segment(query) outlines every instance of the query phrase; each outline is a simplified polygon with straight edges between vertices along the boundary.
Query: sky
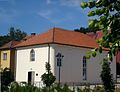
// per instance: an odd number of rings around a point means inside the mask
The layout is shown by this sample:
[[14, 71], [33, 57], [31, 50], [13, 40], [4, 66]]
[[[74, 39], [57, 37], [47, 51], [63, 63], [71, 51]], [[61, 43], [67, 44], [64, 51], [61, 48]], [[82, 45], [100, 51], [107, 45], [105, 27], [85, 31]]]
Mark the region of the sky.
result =
[[10, 28], [10, 27], [14, 27], [16, 29], [20, 29], [20, 30], [25, 32], [28, 34], [32, 33], [36, 33], [39, 34], [48, 30], [51, 28], [55, 27], [60, 28], [71, 30], [73, 30], [82, 27], [87, 27], [88, 25], [88, 19], [87, 15], [88, 9], [82, 9], [80, 6], [80, 2], [85, 1], [83, 0], [0, 0], [0, 35], [4, 35], [8, 33]]

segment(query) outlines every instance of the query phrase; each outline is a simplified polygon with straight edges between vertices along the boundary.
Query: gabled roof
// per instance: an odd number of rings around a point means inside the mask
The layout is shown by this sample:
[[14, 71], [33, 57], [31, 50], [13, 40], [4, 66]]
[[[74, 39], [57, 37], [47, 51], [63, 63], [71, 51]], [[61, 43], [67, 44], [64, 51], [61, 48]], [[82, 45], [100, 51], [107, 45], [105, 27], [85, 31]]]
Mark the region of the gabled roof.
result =
[[2, 49], [6, 49], [15, 48], [13, 47], [19, 43], [21, 42], [18, 41], [11, 41], [9, 42], [4, 45], [0, 47], [1, 51]]
[[33, 36], [35, 37], [30, 38], [25, 41], [24, 41], [14, 47], [23, 47], [35, 45], [46, 44], [50, 43], [61, 44], [74, 46], [78, 46], [88, 48], [94, 48], [98, 47], [98, 45], [94, 39], [85, 34], [76, 32], [69, 30], [67, 30], [59, 28], [53, 28], [44, 33], [37, 35]]

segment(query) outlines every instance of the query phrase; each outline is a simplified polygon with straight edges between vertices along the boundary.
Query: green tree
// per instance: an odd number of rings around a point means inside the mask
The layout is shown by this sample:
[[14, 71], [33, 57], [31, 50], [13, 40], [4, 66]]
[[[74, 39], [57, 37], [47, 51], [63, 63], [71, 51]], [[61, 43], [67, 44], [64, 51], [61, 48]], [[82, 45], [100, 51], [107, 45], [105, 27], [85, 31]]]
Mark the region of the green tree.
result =
[[80, 29], [76, 29], [73, 31], [80, 32], [81, 32], [85, 34], [91, 32], [97, 33], [95, 32], [98, 31], [96, 28], [89, 27], [85, 28], [86, 27], [80, 27]]
[[10, 40], [8, 35], [3, 35], [5, 36], [0, 36], [0, 46], [4, 45], [4, 44], [9, 42]]
[[46, 87], [50, 87], [54, 82], [56, 78], [55, 77], [51, 71], [51, 68], [49, 62], [46, 62], [46, 67], [45, 65], [46, 69], [46, 73], [45, 73], [40, 77], [43, 79], [41, 79], [46, 86]]
[[106, 91], [107, 92], [114, 92], [115, 88], [115, 86], [113, 78], [111, 73], [110, 64], [107, 59], [104, 59], [102, 66], [101, 76], [100, 74], [104, 87], [104, 88]]
[[[89, 20], [89, 26], [90, 28], [94, 28], [98, 30], [102, 30], [103, 34], [104, 34], [102, 38], [98, 40], [99, 46], [100, 46], [100, 50], [101, 52], [101, 47], [108, 48], [110, 49], [108, 53], [109, 59], [110, 60], [112, 61], [114, 54], [115, 56], [117, 52], [120, 51], [120, 0], [90, 0], [87, 2], [83, 2], [80, 4], [82, 8], [88, 8], [92, 9], [92, 10], [88, 12], [88, 16], [94, 18]], [[99, 49], [96, 49], [96, 51], [99, 51]], [[97, 16], [95, 17], [92, 16]]]
[[27, 34], [19, 29], [14, 29], [16, 28], [12, 27], [9, 29], [9, 33], [7, 35], [1, 36], [0, 37], [0, 46], [4, 45], [4, 44], [9, 42], [10, 41], [15, 40], [19, 41], [23, 39], [23, 38], [27, 36]]
[[[98, 30], [101, 30], [103, 33], [103, 37], [98, 40], [97, 42], [98, 42], [100, 47], [99, 48], [95, 48], [93, 52], [92, 50], [92, 56], [96, 57], [96, 53], [98, 50], [101, 54], [102, 52], [102, 48], [107, 48], [109, 49], [107, 57], [104, 57], [107, 59], [103, 61], [102, 69], [103, 69], [101, 73], [101, 77], [103, 81], [104, 87], [106, 91], [107, 92], [113, 92], [114, 88], [114, 84], [113, 81], [111, 73], [110, 75], [110, 70], [108, 62], [106, 62], [106, 60], [108, 61], [108, 60], [112, 61], [114, 56], [115, 56], [118, 51], [120, 51], [120, 0], [90, 0], [86, 2], [83, 2], [80, 4], [82, 8], [88, 8], [92, 9], [92, 10], [88, 12], [88, 16], [93, 18], [89, 20], [89, 26], [90, 28], [94, 28]], [[90, 54], [89, 57], [90, 59]]]
[[27, 34], [24, 32], [23, 32], [19, 29], [14, 29], [14, 27], [11, 27], [9, 32], [8, 35], [10, 38], [10, 40], [15, 40], [19, 41], [23, 39], [25, 37], [26, 37]]
[[1, 72], [1, 92], [3, 92], [9, 89], [8, 88], [8, 87], [11, 82], [14, 81], [14, 78], [12, 73], [10, 69], [6, 68]]

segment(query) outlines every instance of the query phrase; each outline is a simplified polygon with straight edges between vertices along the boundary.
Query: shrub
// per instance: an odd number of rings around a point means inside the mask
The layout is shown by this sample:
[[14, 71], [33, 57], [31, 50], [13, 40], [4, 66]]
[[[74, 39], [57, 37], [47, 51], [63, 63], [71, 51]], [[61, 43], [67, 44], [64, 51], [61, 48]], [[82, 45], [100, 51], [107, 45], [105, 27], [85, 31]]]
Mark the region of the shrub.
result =
[[103, 62], [102, 67], [101, 76], [100, 74], [104, 87], [105, 91], [108, 92], [114, 92], [115, 88], [115, 86], [112, 76], [110, 66], [110, 64], [107, 59], [104, 59]]
[[105, 92], [104, 88], [99, 86], [98, 86], [94, 88], [93, 91], [94, 92]]
[[1, 73], [1, 91], [3, 92], [9, 89], [8, 88], [8, 87], [11, 82], [14, 81], [14, 77], [13, 74], [9, 68], [5, 68]]
[[43, 79], [41, 79], [46, 86], [46, 87], [50, 87], [54, 82], [56, 78], [55, 77], [51, 71], [51, 68], [49, 63], [47, 61], [46, 63], [46, 73], [45, 73], [40, 77]]

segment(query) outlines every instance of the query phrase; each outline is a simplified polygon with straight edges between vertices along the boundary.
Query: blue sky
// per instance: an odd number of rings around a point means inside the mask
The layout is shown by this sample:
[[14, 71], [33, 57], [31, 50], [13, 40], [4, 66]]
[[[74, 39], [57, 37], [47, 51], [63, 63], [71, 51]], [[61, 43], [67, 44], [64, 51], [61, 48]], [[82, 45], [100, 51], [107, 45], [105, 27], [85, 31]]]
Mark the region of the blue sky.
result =
[[88, 9], [81, 9], [80, 6], [80, 2], [85, 1], [83, 0], [0, 0], [0, 35], [4, 35], [8, 33], [9, 32], [9, 28], [12, 27], [18, 28], [25, 32], [29, 34], [33, 32], [37, 33], [38, 34], [42, 32], [46, 31], [51, 28], [56, 27], [72, 30], [76, 29], [77, 28], [83, 27], [87, 27], [88, 23], [88, 19], [87, 15]]

